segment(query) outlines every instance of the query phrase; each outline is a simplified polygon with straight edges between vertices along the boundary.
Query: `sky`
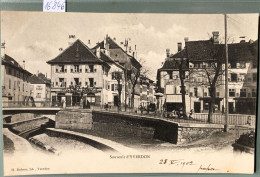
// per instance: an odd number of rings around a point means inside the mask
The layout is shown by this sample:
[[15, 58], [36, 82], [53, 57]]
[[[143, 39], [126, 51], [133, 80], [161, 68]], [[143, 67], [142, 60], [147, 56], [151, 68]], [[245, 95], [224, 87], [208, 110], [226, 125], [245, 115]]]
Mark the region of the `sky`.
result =
[[[34, 74], [41, 72], [50, 77], [50, 66], [46, 62], [54, 58], [60, 53], [59, 48], [67, 48], [69, 44], [69, 35], [74, 35], [91, 48], [98, 42], [102, 41], [106, 35], [116, 39], [117, 43], [123, 42], [126, 38], [130, 38], [130, 45], [137, 45], [137, 59], [145, 61], [144, 66], [150, 70], [150, 78], [155, 80], [157, 69], [161, 67], [166, 57], [166, 49], [168, 48], [173, 54], [177, 52], [177, 43], [182, 42], [184, 47], [184, 38], [188, 37], [189, 41], [202, 40], [206, 40], [211, 37], [213, 31], [219, 31], [220, 35], [220, 40], [224, 41], [224, 14], [142, 14], [126, 13], [119, 14], [103, 13], [72, 13], [24, 12], [2, 12], [1, 17], [1, 42], [5, 41], [6, 44], [5, 53], [13, 58], [22, 65], [22, 61], [25, 60], [25, 69]], [[227, 19], [228, 27], [227, 29], [228, 33], [229, 43], [241, 41], [241, 36], [246, 36], [246, 40], [252, 39], [256, 40], [258, 36], [258, 14], [229, 14]], [[90, 39], [90, 45], [87, 44]]]

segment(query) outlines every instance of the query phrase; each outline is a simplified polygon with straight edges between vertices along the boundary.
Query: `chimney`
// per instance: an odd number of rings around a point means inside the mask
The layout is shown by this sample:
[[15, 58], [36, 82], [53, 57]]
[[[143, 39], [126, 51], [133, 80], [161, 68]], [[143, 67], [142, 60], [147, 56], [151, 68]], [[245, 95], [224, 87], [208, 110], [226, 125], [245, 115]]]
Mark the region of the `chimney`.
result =
[[249, 41], [250, 45], [251, 44], [255, 41], [251, 39]]
[[219, 32], [217, 31], [213, 32], [212, 31], [213, 37], [213, 42], [214, 44], [218, 44], [219, 42]]
[[46, 74], [46, 79], [47, 77], [47, 72]]
[[71, 45], [74, 41], [75, 43], [76, 37], [75, 35], [74, 35], [69, 35], [69, 39], [68, 44]]
[[166, 49], [166, 57], [169, 57], [170, 55], [170, 49]]
[[100, 48], [99, 46], [96, 50], [96, 55], [99, 59], [100, 57]]
[[241, 43], [245, 43], [246, 42], [245, 38], [247, 37], [244, 36], [240, 36], [241, 41], [239, 42]]
[[25, 60], [23, 60], [23, 69], [25, 69]]
[[186, 36], [184, 39], [185, 42], [188, 42], [189, 40], [188, 36], [187, 38]]
[[180, 52], [182, 49], [182, 43], [180, 42], [177, 43], [178, 48], [178, 52]]
[[108, 38], [108, 36], [107, 34], [104, 40], [104, 47], [105, 51], [108, 51], [109, 49], [109, 43], [107, 42]]

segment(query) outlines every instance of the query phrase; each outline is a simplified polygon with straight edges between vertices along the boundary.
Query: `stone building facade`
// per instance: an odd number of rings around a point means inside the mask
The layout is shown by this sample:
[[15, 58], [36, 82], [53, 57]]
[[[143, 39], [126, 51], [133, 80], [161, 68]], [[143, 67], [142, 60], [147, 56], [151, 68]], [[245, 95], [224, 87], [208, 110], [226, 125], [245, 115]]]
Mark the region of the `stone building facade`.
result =
[[[59, 105], [65, 101], [67, 106], [76, 106], [81, 105], [82, 98], [86, 101], [93, 105], [103, 105], [111, 100], [112, 94], [116, 92], [115, 86], [116, 84], [115, 80], [111, 81], [111, 73], [117, 69], [122, 71], [122, 68], [116, 66], [114, 62], [113, 63], [109, 63], [105, 61], [108, 56], [100, 50], [94, 51], [88, 48], [82, 41], [78, 39], [73, 43], [59, 55], [55, 59], [46, 62], [51, 65], [51, 99], [53, 103]], [[88, 89], [87, 93], [80, 91], [83, 89]], [[122, 84], [124, 85], [124, 80], [122, 80]], [[79, 90], [75, 91], [77, 87]], [[84, 94], [83, 97], [80, 93]], [[121, 94], [124, 95], [124, 92]]]
[[28, 80], [29, 76], [33, 75], [32, 74], [26, 70], [13, 58], [5, 54], [2, 58], [1, 72], [2, 84], [2, 99], [3, 107], [8, 106], [8, 107], [20, 105], [25, 105], [31, 103], [32, 99], [30, 93], [30, 84]]
[[[185, 79], [185, 89], [186, 93], [185, 98], [187, 113], [191, 110], [198, 113], [204, 112], [208, 112], [211, 97], [209, 80], [212, 81], [216, 72], [216, 63], [221, 60], [225, 60], [225, 49], [223, 44], [219, 44], [218, 38], [219, 34], [218, 32], [213, 32], [213, 36], [210, 40], [200, 41], [186, 41], [184, 49], [181, 48], [181, 43], [178, 44], [179, 51], [175, 54], [170, 55], [167, 51], [167, 57], [162, 68], [158, 69], [157, 80], [157, 85], [161, 93], [163, 93], [165, 101], [164, 103], [166, 111], [171, 111], [175, 109], [180, 109], [182, 101], [181, 97], [180, 88], [179, 69], [176, 65], [178, 60], [186, 60]], [[257, 61], [258, 41], [254, 41], [250, 40], [249, 42], [241, 41], [240, 43], [228, 44], [228, 50], [229, 64], [228, 69], [229, 93], [229, 113], [240, 113], [255, 114], [256, 108], [257, 73]], [[223, 61], [217, 80], [215, 88], [215, 95], [216, 95], [214, 112], [224, 112], [225, 90], [224, 82], [225, 78], [224, 67], [224, 63]]]
[[29, 77], [30, 87], [31, 96], [34, 98], [34, 102], [36, 107], [40, 107], [51, 106], [51, 85], [50, 80], [44, 77], [44, 78], [34, 75], [33, 75]]

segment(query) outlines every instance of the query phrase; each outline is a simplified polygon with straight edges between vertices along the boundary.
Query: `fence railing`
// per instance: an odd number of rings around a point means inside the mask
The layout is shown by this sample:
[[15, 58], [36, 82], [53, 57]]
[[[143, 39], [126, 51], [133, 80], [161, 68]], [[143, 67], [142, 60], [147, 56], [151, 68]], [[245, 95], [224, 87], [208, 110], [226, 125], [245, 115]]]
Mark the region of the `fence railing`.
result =
[[[101, 111], [116, 112], [124, 114], [137, 115], [138, 115], [163, 119], [176, 122], [185, 123], [201, 123], [222, 124], [226, 124], [225, 119], [225, 115], [224, 115], [220, 113], [213, 113], [209, 123], [208, 119], [208, 113], [194, 113], [190, 116], [191, 115], [187, 115], [187, 118], [184, 118], [180, 115], [173, 115], [172, 112], [158, 111], [141, 110], [137, 108], [127, 108], [125, 111], [125, 106], [124, 108], [123, 104], [120, 110], [117, 106], [107, 106], [101, 105], [103, 106], [91, 106], [91, 109]], [[62, 107], [62, 105], [60, 104], [56, 104], [50, 101], [37, 101], [25, 103], [25, 102], [10, 101], [2, 102], [2, 107], [5, 108], [15, 108], [38, 107]], [[254, 115], [236, 114], [229, 114], [228, 120], [228, 124], [231, 125], [244, 125], [255, 126], [256, 120], [256, 116]], [[66, 107], [69, 108], [79, 109], [82, 107], [80, 106], [74, 106], [70, 107]]]
[[[255, 125], [256, 121], [256, 116], [254, 115], [236, 114], [229, 114], [228, 120], [228, 124], [231, 125]], [[225, 116], [226, 115], [215, 113], [212, 114], [211, 123], [220, 124], [226, 124]], [[206, 122], [208, 121], [208, 113], [195, 113], [194, 115], [194, 119], [199, 120]]]
[[31, 102], [15, 101], [2, 101], [2, 107], [5, 108], [25, 108], [29, 107], [27, 108], [34, 107], [58, 107], [57, 105], [53, 105], [51, 101], [35, 101], [33, 102], [29, 101]]
[[[119, 111], [118, 107], [112, 106], [110, 106], [106, 108], [102, 106], [103, 107], [97, 107], [95, 106], [91, 108], [94, 110], [113, 112], [116, 112], [124, 114], [137, 115], [149, 117], [151, 117], [163, 119], [180, 123], [187, 123], [216, 124], [222, 124], [222, 125], [226, 124], [225, 117], [226, 116], [220, 113], [213, 113], [209, 123], [208, 118], [208, 113], [193, 113], [191, 116], [187, 115], [187, 118], [183, 118], [182, 116], [172, 115], [172, 112], [154, 111], [155, 112], [142, 111], [136, 108], [132, 109], [127, 108], [126, 111], [124, 107], [122, 107]], [[228, 120], [228, 124], [231, 125], [245, 125], [254, 126], [256, 122], [256, 117], [255, 115], [235, 114], [229, 114]]]

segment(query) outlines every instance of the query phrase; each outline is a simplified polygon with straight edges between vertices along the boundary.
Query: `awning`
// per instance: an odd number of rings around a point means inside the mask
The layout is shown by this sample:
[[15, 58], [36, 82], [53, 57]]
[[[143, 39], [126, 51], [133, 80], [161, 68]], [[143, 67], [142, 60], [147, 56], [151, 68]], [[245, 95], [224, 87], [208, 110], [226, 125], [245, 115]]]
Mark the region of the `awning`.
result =
[[246, 102], [256, 102], [256, 97], [248, 97], [250, 98], [246, 97], [237, 97], [235, 98], [234, 99], [234, 100]]
[[95, 94], [91, 92], [87, 94], [87, 97], [95, 97]]
[[[208, 102], [211, 101], [211, 97], [202, 97], [198, 99], [201, 100]], [[215, 98], [215, 101], [220, 101], [224, 98], [220, 98], [219, 97]]]
[[182, 95], [166, 95], [166, 103], [182, 103]]

